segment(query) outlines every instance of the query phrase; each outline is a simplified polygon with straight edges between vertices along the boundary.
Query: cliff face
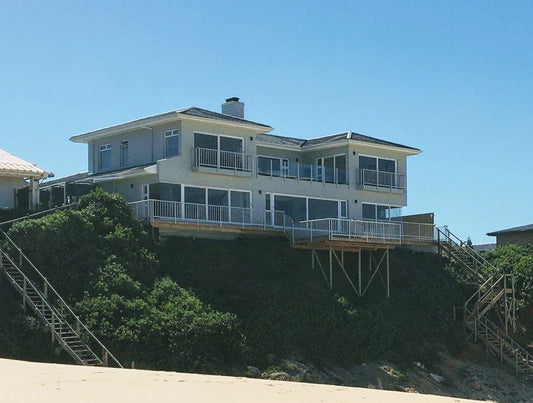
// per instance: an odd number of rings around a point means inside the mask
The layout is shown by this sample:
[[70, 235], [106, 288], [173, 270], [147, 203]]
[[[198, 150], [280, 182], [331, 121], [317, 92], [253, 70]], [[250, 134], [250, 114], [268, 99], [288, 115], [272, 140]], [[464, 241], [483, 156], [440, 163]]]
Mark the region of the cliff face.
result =
[[417, 361], [407, 369], [401, 369], [396, 365], [386, 361], [373, 362], [344, 366], [332, 364], [320, 366], [302, 362], [293, 358], [282, 360], [276, 365], [268, 368], [262, 372], [254, 367], [249, 367], [247, 371], [248, 376], [270, 379], [329, 384], [425, 394], [498, 402], [502, 403], [533, 402], [533, 383], [510, 372], [508, 366], [502, 366], [491, 358], [487, 358], [484, 351], [476, 345], [470, 345], [461, 354], [453, 357], [443, 351], [439, 352], [439, 362], [430, 370]]

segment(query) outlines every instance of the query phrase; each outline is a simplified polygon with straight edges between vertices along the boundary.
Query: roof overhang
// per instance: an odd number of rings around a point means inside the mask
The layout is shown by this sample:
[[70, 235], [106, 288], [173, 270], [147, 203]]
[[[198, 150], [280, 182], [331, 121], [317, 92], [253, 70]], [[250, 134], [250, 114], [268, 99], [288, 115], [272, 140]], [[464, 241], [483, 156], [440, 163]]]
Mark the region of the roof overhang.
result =
[[149, 166], [130, 169], [125, 171], [113, 172], [106, 174], [99, 175], [92, 178], [93, 183], [105, 182], [110, 181], [118, 180], [135, 178], [144, 176], [157, 175], [158, 171], [157, 164], [154, 164]]
[[287, 150], [306, 152], [305, 151], [321, 150], [352, 145], [357, 145], [376, 149], [392, 151], [399, 153], [406, 156], [419, 155], [422, 151], [420, 150], [394, 146], [392, 145], [384, 145], [350, 139], [341, 139], [343, 140], [338, 140], [327, 143], [298, 146], [299, 145], [286, 145], [273, 142], [258, 140], [257, 145], [264, 147]]
[[140, 119], [129, 122], [100, 129], [72, 136], [69, 140], [79, 143], [86, 143], [133, 130], [151, 130], [153, 126], [160, 125], [180, 120], [195, 121], [233, 127], [244, 128], [248, 129], [253, 133], [265, 133], [273, 129], [270, 127], [266, 127], [243, 122], [235, 122], [185, 115], [183, 112], [190, 108], [185, 108], [180, 110], [169, 112]]
[[49, 176], [54, 174], [47, 172], [33, 172], [27, 171], [5, 170], [0, 170], [0, 176], [17, 177], [25, 179], [45, 179], [49, 177]]

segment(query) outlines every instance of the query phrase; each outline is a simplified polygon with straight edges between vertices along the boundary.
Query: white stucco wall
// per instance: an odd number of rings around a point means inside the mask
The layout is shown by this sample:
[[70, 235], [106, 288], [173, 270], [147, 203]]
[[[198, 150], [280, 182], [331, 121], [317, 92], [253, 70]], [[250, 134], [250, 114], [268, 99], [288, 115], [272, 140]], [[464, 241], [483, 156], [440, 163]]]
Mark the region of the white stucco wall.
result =
[[24, 187], [26, 182], [21, 178], [10, 176], [0, 176], [0, 208], [15, 208], [15, 190]]

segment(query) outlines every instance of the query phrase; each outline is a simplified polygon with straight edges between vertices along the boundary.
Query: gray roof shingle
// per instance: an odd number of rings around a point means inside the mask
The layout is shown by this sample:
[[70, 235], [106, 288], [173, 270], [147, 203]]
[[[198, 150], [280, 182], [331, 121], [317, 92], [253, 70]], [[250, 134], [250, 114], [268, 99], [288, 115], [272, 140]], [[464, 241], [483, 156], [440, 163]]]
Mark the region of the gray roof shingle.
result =
[[226, 121], [240, 123], [251, 124], [271, 129], [271, 127], [267, 125], [247, 120], [233, 116], [211, 111], [204, 109], [196, 107], [190, 107], [183, 110], [178, 111], [179, 114], [188, 115], [188, 116]]
[[335, 134], [307, 140], [290, 137], [273, 135], [271, 134], [263, 134], [258, 136], [258, 140], [283, 145], [290, 145], [304, 147], [309, 146], [326, 144], [346, 140], [346, 139], [380, 145], [396, 147], [414, 151], [420, 151], [420, 149], [415, 148], [392, 142], [368, 136], [353, 132], [345, 132], [343, 133]]

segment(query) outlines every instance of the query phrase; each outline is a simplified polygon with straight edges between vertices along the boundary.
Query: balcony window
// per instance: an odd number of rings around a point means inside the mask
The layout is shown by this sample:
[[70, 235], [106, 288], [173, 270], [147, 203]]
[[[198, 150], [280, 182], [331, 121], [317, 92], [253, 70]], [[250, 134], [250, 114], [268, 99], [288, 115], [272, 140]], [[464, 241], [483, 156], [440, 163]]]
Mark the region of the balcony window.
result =
[[159, 183], [149, 184], [149, 198], [151, 199], [167, 201], [172, 201], [181, 202], [181, 184]]
[[289, 176], [289, 160], [285, 158], [281, 158], [262, 156], [258, 156], [257, 160], [257, 164], [258, 174], [262, 175], [275, 176], [279, 176], [284, 177]]
[[111, 144], [107, 144], [103, 145], [99, 145], [99, 166], [100, 170], [106, 170], [111, 169], [112, 163], [112, 151]]
[[179, 155], [179, 130], [173, 130], [165, 132], [165, 157], [171, 157]]
[[[347, 201], [330, 199], [323, 199], [283, 195], [273, 195], [267, 194], [267, 209], [282, 211], [290, 217], [296, 222], [326, 218], [345, 218], [347, 213]], [[273, 207], [271, 204], [272, 197], [274, 202]]]
[[243, 154], [244, 147], [244, 143], [242, 138], [218, 135], [214, 135], [201, 133], [194, 133], [194, 165], [204, 167], [238, 170], [239, 171], [251, 171], [251, 156]]
[[362, 215], [363, 219], [375, 220], [384, 221], [389, 221], [401, 216], [401, 208], [393, 206], [375, 204], [363, 203], [362, 206]]
[[346, 155], [344, 154], [334, 156], [317, 158], [317, 166], [319, 166], [319, 180], [323, 180], [328, 183], [347, 184], [346, 167]]
[[359, 175], [358, 180], [360, 185], [366, 185], [379, 187], [383, 187], [391, 189], [405, 189], [405, 175], [398, 175], [396, 160], [369, 156], [359, 155]]
[[122, 141], [120, 145], [120, 165], [121, 167], [125, 167], [129, 165], [129, 146], [128, 141]]

